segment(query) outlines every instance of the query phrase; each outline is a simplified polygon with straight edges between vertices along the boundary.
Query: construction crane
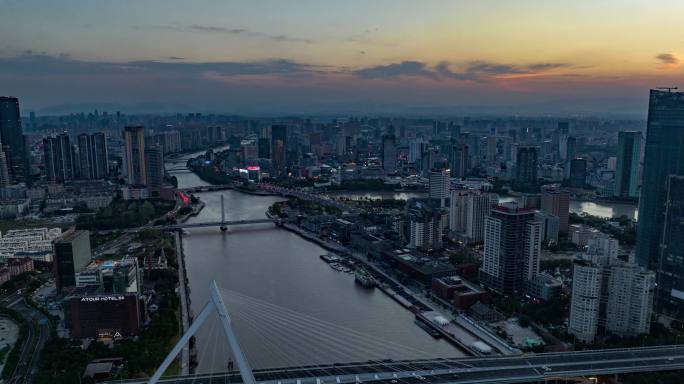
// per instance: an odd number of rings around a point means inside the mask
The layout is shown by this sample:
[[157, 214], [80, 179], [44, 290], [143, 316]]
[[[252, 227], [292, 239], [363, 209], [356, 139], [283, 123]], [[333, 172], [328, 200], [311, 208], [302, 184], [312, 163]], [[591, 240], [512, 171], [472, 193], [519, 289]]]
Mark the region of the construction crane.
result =
[[656, 89], [661, 90], [666, 90], [668, 92], [672, 92], [674, 90], [678, 90], [678, 87], [676, 86], [672, 86], [674, 87], [656, 87]]

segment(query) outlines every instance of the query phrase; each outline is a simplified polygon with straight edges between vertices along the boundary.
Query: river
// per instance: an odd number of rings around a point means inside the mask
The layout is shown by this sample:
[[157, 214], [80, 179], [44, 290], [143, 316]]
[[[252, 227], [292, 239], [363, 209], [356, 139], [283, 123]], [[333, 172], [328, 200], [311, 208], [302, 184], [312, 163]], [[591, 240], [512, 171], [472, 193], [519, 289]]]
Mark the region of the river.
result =
[[[183, 242], [193, 310], [197, 315], [208, 298], [208, 285], [213, 278], [220, 287], [235, 292], [224, 295], [238, 338], [253, 369], [328, 362], [359, 361], [386, 358], [402, 359], [426, 357], [460, 357], [463, 353], [444, 341], [434, 339], [415, 324], [413, 315], [377, 289], [368, 291], [354, 284], [353, 275], [336, 272], [318, 258], [325, 250], [288, 231], [266, 224], [230, 228], [224, 235], [216, 228], [194, 229], [189, 231]], [[267, 207], [281, 198], [248, 195], [233, 191], [201, 193], [200, 198], [206, 205], [203, 211], [190, 221], [218, 220], [221, 215], [220, 197], [224, 195], [227, 220], [263, 218]], [[198, 334], [199, 372], [225, 370], [230, 356], [213, 316]], [[231, 306], [247, 305], [241, 294], [278, 306], [274, 312], [264, 312], [256, 317], [252, 314], [243, 316]], [[297, 319], [307, 316], [324, 325], [309, 332], [302, 332], [307, 319], [295, 321], [290, 328], [285, 327], [292, 318], [283, 317], [284, 309], [298, 313]], [[177, 177], [180, 187], [207, 185], [191, 172], [179, 171], [171, 173]], [[167, 162], [167, 168], [179, 169], [192, 154]], [[388, 346], [381, 356], [376, 353], [380, 340]], [[315, 334], [324, 330], [327, 335]]]

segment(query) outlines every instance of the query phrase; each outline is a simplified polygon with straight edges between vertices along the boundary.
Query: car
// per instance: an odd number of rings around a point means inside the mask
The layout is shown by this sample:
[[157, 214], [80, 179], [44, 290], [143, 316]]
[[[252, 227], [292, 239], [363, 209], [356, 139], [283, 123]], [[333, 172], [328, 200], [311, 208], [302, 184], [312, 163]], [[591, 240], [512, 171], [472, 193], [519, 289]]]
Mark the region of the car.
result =
[[668, 357], [667, 360], [667, 362], [673, 362], [674, 360], [674, 358], [672, 357]]

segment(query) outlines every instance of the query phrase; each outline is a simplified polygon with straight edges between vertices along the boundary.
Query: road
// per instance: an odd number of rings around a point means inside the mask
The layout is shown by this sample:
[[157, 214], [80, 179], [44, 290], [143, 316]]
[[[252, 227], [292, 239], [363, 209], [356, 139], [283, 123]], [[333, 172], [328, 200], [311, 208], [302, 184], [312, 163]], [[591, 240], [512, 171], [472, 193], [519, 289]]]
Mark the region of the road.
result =
[[50, 324], [46, 316], [39, 311], [28, 304], [23, 297], [15, 292], [7, 296], [0, 300], [0, 305], [13, 309], [20, 313], [28, 322], [28, 335], [22, 346], [19, 360], [12, 375], [7, 382], [11, 384], [25, 384], [32, 383], [37, 370], [37, 366], [40, 353], [50, 336]]

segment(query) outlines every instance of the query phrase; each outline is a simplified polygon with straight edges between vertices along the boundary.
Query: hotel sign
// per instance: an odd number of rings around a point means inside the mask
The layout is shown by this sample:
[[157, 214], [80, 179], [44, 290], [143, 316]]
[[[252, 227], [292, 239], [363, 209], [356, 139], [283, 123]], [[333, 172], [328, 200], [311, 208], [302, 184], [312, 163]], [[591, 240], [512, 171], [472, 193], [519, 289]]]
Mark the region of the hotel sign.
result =
[[119, 301], [123, 301], [125, 297], [122, 295], [114, 295], [112, 296], [102, 296], [86, 297], [82, 297], [80, 301], [83, 302], [102, 302]]

